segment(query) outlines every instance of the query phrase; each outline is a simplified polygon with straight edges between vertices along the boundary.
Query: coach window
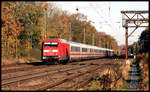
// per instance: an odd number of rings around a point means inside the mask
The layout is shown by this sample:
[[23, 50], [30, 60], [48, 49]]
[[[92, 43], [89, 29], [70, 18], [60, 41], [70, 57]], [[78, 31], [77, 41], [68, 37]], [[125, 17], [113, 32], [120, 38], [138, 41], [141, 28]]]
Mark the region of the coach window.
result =
[[76, 47], [76, 52], [80, 52], [80, 47]]
[[100, 49], [100, 53], [103, 53], [102, 49], [101, 51]]
[[82, 52], [87, 52], [87, 48], [82, 48]]
[[94, 51], [94, 49], [92, 49], [92, 54]]
[[75, 47], [72, 46], [71, 49], [71, 51], [75, 51]]
[[95, 52], [94, 48], [93, 50], [93, 54]]
[[99, 53], [101, 53], [101, 50], [99, 50]]
[[71, 48], [71, 51], [75, 51], [75, 47], [73, 45]]
[[80, 47], [78, 47], [72, 46], [71, 49], [72, 52], [80, 52]]
[[97, 53], [97, 50], [95, 50], [95, 53]]
[[107, 52], [105, 51], [104, 49], [103, 53]]
[[96, 53], [96, 50], [94, 48], [94, 53]]
[[92, 52], [92, 49], [90, 49], [90, 52]]

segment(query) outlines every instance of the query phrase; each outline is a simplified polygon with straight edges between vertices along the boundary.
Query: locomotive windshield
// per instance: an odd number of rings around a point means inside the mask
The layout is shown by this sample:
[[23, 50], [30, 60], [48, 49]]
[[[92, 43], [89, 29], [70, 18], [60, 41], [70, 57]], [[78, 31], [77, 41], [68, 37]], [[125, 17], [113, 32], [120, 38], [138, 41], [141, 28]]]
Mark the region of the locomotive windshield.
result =
[[45, 44], [44, 42], [44, 47], [58, 47], [58, 43], [52, 43], [48, 42], [50, 43], [47, 42]]

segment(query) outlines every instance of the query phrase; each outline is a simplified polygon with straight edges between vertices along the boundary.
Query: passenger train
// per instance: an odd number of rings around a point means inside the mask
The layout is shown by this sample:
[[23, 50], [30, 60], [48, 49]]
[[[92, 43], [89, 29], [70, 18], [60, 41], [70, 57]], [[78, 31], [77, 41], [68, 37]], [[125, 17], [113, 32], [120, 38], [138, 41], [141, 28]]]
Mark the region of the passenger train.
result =
[[41, 53], [42, 53], [41, 57], [43, 62], [47, 62], [60, 63], [58, 64], [63, 63], [68, 63], [66, 62], [76, 60], [89, 59], [99, 58], [102, 57], [111, 56], [115, 53], [114, 52], [112, 49], [102, 48], [94, 46], [84, 44], [75, 42], [68, 41], [63, 39], [57, 38], [48, 38], [50, 39], [46, 38], [48, 39], [44, 39], [42, 43], [42, 49]]

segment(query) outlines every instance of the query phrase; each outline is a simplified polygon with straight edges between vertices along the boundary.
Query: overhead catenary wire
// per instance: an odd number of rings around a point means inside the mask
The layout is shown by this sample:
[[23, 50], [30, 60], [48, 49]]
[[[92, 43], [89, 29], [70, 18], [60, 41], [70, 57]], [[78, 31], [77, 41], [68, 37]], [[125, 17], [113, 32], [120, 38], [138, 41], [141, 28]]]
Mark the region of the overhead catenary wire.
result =
[[[114, 27], [116, 25], [113, 24], [113, 22], [110, 22], [111, 20], [109, 19], [109, 21], [107, 20], [100, 14], [99, 11], [97, 10], [98, 8], [94, 8], [93, 5], [91, 2], [90, 5], [94, 11], [96, 11], [97, 14], [99, 15], [104, 22], [105, 23], [111, 26], [110, 26], [113, 30], [116, 30]], [[116, 31], [112, 31], [115, 32], [116, 34], [121, 35], [117, 32]], [[111, 7], [109, 6], [109, 10]], [[103, 12], [103, 11], [102, 11]], [[102, 22], [103, 23], [103, 22]], [[110, 22], [110, 23], [109, 23]], [[113, 25], [112, 24], [113, 24]], [[117, 29], [118, 30], [118, 29]]]

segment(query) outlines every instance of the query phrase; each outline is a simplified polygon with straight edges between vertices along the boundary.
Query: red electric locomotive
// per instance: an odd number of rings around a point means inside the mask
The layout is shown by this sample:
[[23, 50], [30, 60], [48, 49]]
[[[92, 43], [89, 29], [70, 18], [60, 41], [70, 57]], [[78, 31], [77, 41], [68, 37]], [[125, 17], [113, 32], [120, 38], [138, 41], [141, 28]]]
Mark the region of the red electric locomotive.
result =
[[62, 39], [54, 38], [50, 38], [52, 39], [45, 39], [42, 44], [42, 59], [44, 62], [48, 61], [56, 63], [59, 63], [69, 60], [70, 49], [69, 46], [68, 42]]
[[47, 62], [45, 61], [56, 63], [65, 63], [69, 61], [80, 59], [80, 60], [83, 59], [87, 59], [96, 58], [113, 55], [113, 50], [104, 48], [96, 47], [97, 46], [92, 46], [84, 44], [74, 42], [63, 40], [65, 39], [55, 38], [51, 38], [49, 39], [44, 39], [43, 43], [42, 44], [42, 58], [43, 62]]

